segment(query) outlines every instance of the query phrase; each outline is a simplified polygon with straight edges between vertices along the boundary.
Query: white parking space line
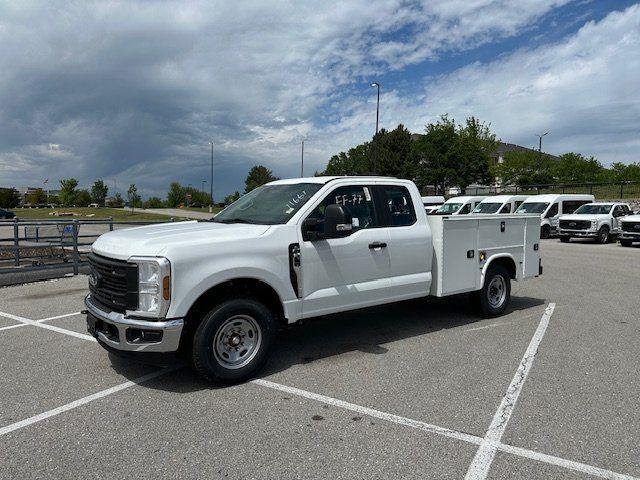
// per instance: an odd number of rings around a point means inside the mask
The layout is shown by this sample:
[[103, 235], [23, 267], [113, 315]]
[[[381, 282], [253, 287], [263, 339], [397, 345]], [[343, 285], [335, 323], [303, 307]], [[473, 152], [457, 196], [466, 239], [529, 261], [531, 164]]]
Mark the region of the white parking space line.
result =
[[126, 382], [71, 402], [59, 407], [28, 418], [24, 420], [0, 428], [0, 436], [4, 435], [31, 425], [76, 408], [133, 386], [138, 385], [157, 377], [176, 370], [176, 368], [170, 368], [157, 371]]
[[[80, 315], [82, 312], [75, 312], [73, 313], [60, 315], [46, 318], [38, 320], [35, 320], [36, 323], [40, 323], [58, 319], [60, 319]], [[18, 324], [0, 328], [0, 331], [29, 326], [29, 323], [20, 323]], [[5, 316], [6, 314], [0, 313], [0, 316]]]
[[251, 383], [297, 396], [302, 397], [372, 417], [409, 427], [455, 439], [478, 445], [480, 445], [482, 438], [469, 434], [452, 430], [423, 422], [392, 414], [354, 404], [330, 397], [283, 385], [262, 379], [255, 379]]
[[486, 478], [505, 430], [529, 372], [532, 366], [539, 346], [547, 328], [555, 307], [555, 303], [550, 303], [546, 309], [512, 380], [476, 454], [473, 461], [468, 470], [465, 479], [470, 480], [482, 480]]
[[[64, 334], [70, 336], [78, 338], [89, 341], [96, 342], [95, 338], [89, 335], [83, 334], [44, 323], [45, 320], [37, 321], [32, 320], [22, 317], [3, 312], [0, 312], [0, 316], [21, 322], [25, 325], [30, 325]], [[10, 326], [15, 328], [18, 326]], [[53, 319], [53, 317], [48, 319], [49, 320]]]

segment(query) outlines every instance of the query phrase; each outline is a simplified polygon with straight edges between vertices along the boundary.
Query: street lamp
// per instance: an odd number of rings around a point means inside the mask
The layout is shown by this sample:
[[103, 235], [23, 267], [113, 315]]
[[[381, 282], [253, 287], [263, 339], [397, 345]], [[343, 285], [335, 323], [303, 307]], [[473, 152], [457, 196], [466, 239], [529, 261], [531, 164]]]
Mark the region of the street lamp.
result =
[[546, 132], [542, 134], [536, 134], [536, 135], [539, 139], [539, 151], [541, 154], [542, 142], [542, 137], [547, 136], [545, 135], [549, 134], [549, 131]]
[[214, 158], [213, 143], [211, 140], [209, 143], [211, 146], [211, 165], [210, 186], [210, 198], [209, 213], [212, 213], [213, 196], [213, 192], [214, 170]]
[[377, 149], [377, 136], [379, 128], [379, 114], [380, 92], [380, 85], [377, 81], [370, 84], [371, 87], [377, 87], [377, 94], [376, 117], [376, 126], [374, 140], [374, 149], [375, 149], [373, 165], [373, 172], [375, 175], [376, 171]]
[[201, 189], [204, 194], [204, 187], [207, 181], [206, 180], [202, 180], [202, 189]]

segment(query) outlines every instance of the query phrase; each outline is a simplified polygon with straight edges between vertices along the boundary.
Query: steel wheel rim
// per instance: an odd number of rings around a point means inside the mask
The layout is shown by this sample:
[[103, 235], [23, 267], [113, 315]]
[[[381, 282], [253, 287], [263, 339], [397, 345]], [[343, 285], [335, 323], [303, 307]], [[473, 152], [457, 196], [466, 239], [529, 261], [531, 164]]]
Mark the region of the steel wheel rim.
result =
[[504, 302], [506, 298], [507, 292], [506, 281], [501, 275], [497, 275], [491, 279], [487, 291], [488, 301], [491, 307], [495, 308], [499, 308]]
[[608, 232], [604, 229], [602, 229], [600, 235], [600, 239], [601, 243], [604, 243], [608, 238]]
[[236, 315], [226, 319], [217, 330], [213, 342], [213, 348], [214, 356], [219, 365], [228, 369], [239, 369], [249, 364], [255, 357], [260, 349], [262, 341], [262, 334], [261, 329], [256, 320], [252, 317], [248, 315]]

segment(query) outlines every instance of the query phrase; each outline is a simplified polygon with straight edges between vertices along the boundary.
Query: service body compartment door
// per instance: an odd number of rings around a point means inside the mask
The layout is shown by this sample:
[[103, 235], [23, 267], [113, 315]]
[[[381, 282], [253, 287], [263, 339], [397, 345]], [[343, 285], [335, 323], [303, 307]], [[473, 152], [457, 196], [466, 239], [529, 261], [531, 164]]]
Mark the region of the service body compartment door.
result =
[[474, 219], [466, 219], [462, 220], [443, 218], [441, 273], [441, 295], [448, 295], [466, 291], [479, 289], [479, 277], [477, 244], [478, 222]]
[[524, 261], [523, 275], [525, 279], [538, 276], [540, 263], [540, 253], [539, 249], [540, 239], [540, 230], [539, 223], [536, 218], [526, 217], [525, 236]]

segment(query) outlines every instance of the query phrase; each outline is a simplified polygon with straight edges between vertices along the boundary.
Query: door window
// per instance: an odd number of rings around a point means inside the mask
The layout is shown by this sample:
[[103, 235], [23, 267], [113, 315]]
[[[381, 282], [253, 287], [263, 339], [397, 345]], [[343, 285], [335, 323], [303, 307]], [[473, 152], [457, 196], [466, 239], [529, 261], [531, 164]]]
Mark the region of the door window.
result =
[[622, 208], [623, 207], [619, 205], [615, 207], [613, 212], [613, 216], [616, 217], [624, 216], [625, 214], [624, 209]]
[[375, 189], [379, 196], [380, 206], [381, 222], [382, 226], [408, 226], [416, 223], [416, 216], [409, 191], [404, 186], [376, 186]]
[[506, 203], [501, 209], [499, 213], [502, 214], [507, 214], [511, 212], [511, 207], [510, 203]]
[[319, 222], [315, 229], [320, 234], [324, 233], [324, 226], [322, 222], [325, 218], [324, 213], [327, 206], [331, 204], [343, 205], [348, 210], [352, 217], [353, 221], [353, 231], [378, 226], [376, 220], [372, 197], [370, 187], [364, 186], [344, 186], [336, 189], [329, 193], [315, 209], [311, 213], [308, 218], [316, 218]]
[[459, 212], [459, 214], [469, 214], [471, 211], [472, 204], [470, 203], [467, 204], [462, 207], [462, 208]]
[[548, 213], [546, 214], [545, 218], [549, 218], [553, 217], [557, 215], [559, 210], [558, 203], [554, 203], [549, 209]]

